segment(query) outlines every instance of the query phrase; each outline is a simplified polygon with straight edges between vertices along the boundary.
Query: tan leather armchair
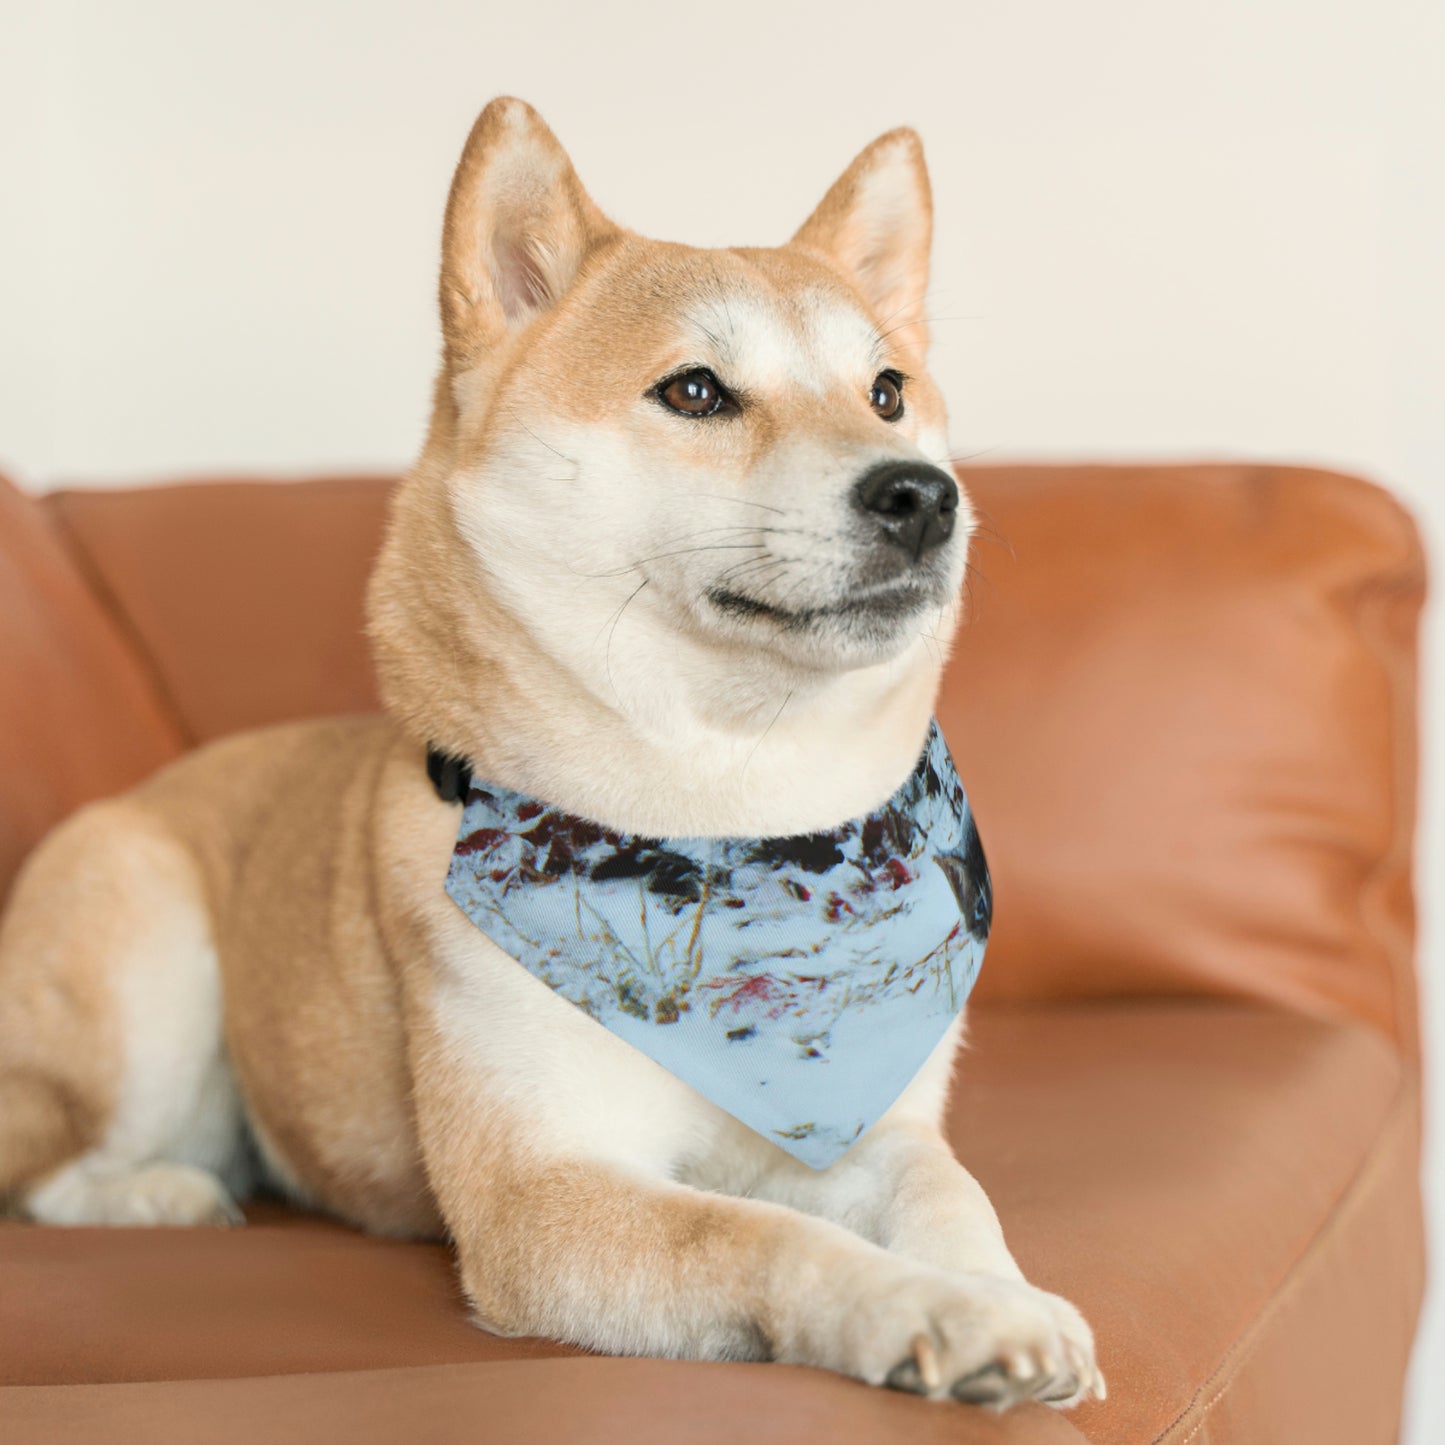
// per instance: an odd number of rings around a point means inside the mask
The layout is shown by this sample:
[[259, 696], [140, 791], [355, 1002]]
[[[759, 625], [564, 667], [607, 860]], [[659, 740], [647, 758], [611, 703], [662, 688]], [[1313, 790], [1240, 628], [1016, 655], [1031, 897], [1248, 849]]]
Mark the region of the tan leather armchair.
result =
[[[993, 1196], [1020, 1261], [1036, 1282], [1074, 1298], [1093, 1322], [1112, 1395], [1064, 1417], [1034, 1406], [1002, 1416], [875, 1390], [804, 1368], [598, 1359], [542, 1341], [494, 1339], [468, 1325], [443, 1247], [376, 1240], [263, 1203], [243, 1231], [55, 1230], [0, 1224], [0, 1437], [7, 1441], [630, 1442], [1093, 1442], [1097, 1445], [1381, 1445], [1393, 1439], [1422, 1284], [1418, 1059], [1410, 876], [1415, 782], [1415, 632], [1424, 584], [1419, 539], [1400, 507], [1371, 485], [1314, 470], [1201, 467], [990, 468], [966, 473], [981, 514], [970, 605], [939, 711], [988, 843], [998, 911], [951, 1112], [956, 1147]], [[360, 618], [363, 580], [377, 541], [388, 483], [382, 478], [279, 483], [237, 482], [30, 498], [0, 483], [0, 891], [41, 831], [83, 800], [120, 790], [193, 744], [248, 725], [373, 706]]]

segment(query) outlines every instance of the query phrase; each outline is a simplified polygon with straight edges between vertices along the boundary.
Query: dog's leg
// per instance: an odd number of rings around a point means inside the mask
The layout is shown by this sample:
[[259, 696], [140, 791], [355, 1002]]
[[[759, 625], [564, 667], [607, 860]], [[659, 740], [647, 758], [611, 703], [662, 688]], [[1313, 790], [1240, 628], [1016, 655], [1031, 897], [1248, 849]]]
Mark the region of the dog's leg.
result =
[[[1044, 1360], [1002, 1347], [969, 1396], [980, 1401], [1007, 1401], [1026, 1396], [1066, 1406], [1093, 1393], [1103, 1397], [1104, 1381], [1096, 1365], [1091, 1331], [1073, 1304], [1027, 1283], [1006, 1245], [996, 1213], [981, 1186], [953, 1156], [937, 1132], [912, 1122], [881, 1123], [828, 1170], [816, 1174], [793, 1161], [772, 1171], [754, 1192], [760, 1197], [781, 1202], [839, 1224], [896, 1255], [958, 1278], [991, 1276], [1014, 1291], [1036, 1296], [1056, 1318], [1061, 1352]], [[1034, 1377], [1040, 1369], [1050, 1377], [1042, 1387]]]
[[941, 1397], [1001, 1401], [1072, 1393], [1070, 1351], [1080, 1325], [1067, 1306], [1019, 1281], [990, 1272], [951, 1274], [888, 1251], [833, 1222], [769, 1201], [704, 1192], [660, 1176], [655, 1168], [591, 1156], [575, 1138], [568, 1153], [555, 1150], [547, 1124], [508, 1099], [506, 1088], [484, 1087], [466, 1067], [429, 1050], [419, 1061], [418, 1112], [428, 1172], [458, 1249], [463, 1283], [480, 1324], [502, 1334], [542, 1334], [605, 1351], [707, 1359], [773, 1359], [822, 1367], [862, 1379]]
[[981, 1271], [1016, 1280], [1024, 1278], [1006, 1245], [998, 1217], [984, 1190], [956, 1159], [936, 1130], [914, 1120], [883, 1120], [827, 1170], [814, 1171], [792, 1160], [778, 1163], [752, 1190], [756, 1195], [828, 1219], [893, 1252], [932, 1267], [959, 1273]]
[[0, 1191], [21, 1214], [42, 1222], [66, 1224], [191, 1224], [239, 1222], [239, 1214], [221, 1172], [239, 1184], [244, 1164], [239, 1100], [222, 1052], [220, 985], [202, 879], [191, 855], [152, 813], [123, 800], [85, 808], [45, 840], [22, 873], [0, 934]]
[[1068, 1360], [1075, 1325], [1066, 1305], [1024, 1284], [986, 1273], [951, 1275], [902, 1259], [832, 1223], [769, 1202], [711, 1194], [595, 1162], [524, 1162], [524, 1152], [501, 1159], [489, 1151], [471, 1186], [445, 1212], [459, 1251], [463, 1282], [481, 1324], [502, 1334], [544, 1334], [604, 1351], [709, 1359], [772, 1359], [827, 1368], [871, 1383], [982, 1402], [1077, 1394]]
[[954, 1157], [936, 1123], [942, 1114], [957, 1032], [953, 1030], [893, 1109], [827, 1170], [815, 1171], [791, 1159], [778, 1159], [753, 1189], [753, 1194], [835, 1222], [884, 1249], [932, 1269], [961, 1277], [988, 1275], [1041, 1298], [1057, 1319], [1062, 1353], [1046, 1362], [1051, 1377], [1045, 1387], [1029, 1380], [1036, 1363], [1001, 1350], [989, 1369], [972, 1388], [971, 1399], [1007, 1401], [1023, 1394], [1066, 1406], [1092, 1393], [1103, 1396], [1104, 1380], [1094, 1361], [1093, 1337], [1085, 1320], [1069, 1302], [1028, 1285], [1006, 1245], [998, 1217], [983, 1188]]
[[752, 1193], [831, 1219], [879, 1245], [933, 1267], [956, 1272], [982, 1271], [1017, 1280], [1023, 1276], [1006, 1245], [998, 1217], [984, 1190], [954, 1157], [941, 1133], [951, 1074], [963, 1033], [962, 1018], [954, 1024], [889, 1111], [831, 1166], [819, 1172], [779, 1153]]

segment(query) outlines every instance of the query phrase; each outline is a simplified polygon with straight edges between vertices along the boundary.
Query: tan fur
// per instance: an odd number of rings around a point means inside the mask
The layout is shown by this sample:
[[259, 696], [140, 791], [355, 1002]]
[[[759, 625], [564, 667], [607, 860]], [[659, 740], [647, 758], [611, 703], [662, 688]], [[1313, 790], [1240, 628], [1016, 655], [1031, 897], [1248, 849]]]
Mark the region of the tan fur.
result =
[[[506, 99], [486, 107], [467, 141], [446, 208], [440, 286], [444, 358], [424, 452], [396, 497], [367, 608], [387, 717], [289, 726], [221, 741], [182, 760], [124, 798], [86, 808], [45, 842], [22, 874], [0, 936], [0, 1192], [31, 1217], [61, 1223], [230, 1223], [257, 1170], [288, 1192], [379, 1233], [451, 1236], [478, 1321], [501, 1332], [543, 1332], [606, 1350], [801, 1361], [927, 1393], [1003, 1403], [1034, 1396], [1065, 1404], [1101, 1388], [1088, 1329], [1071, 1306], [1023, 1282], [985, 1195], [948, 1151], [939, 1128], [958, 1027], [883, 1119], [831, 1169], [815, 1174], [744, 1127], [520, 970], [456, 910], [442, 889], [458, 811], [434, 796], [423, 766], [428, 742], [469, 758], [480, 776], [645, 834], [787, 834], [836, 824], [887, 797], [916, 759], [952, 626], [970, 517], [961, 503], [958, 537], [896, 582], [859, 569], [877, 543], [852, 503], [854, 479], [875, 462], [946, 460], [944, 404], [928, 377], [922, 313], [932, 206], [918, 138], [896, 130], [865, 149], [785, 248], [708, 251], [646, 240], [610, 223], [587, 196], [557, 141], [529, 107]], [[667, 412], [653, 391], [680, 367], [711, 367], [741, 398], [740, 410], [702, 423]], [[905, 412], [891, 423], [870, 409], [872, 379], [885, 368], [905, 375]], [[717, 600], [740, 577], [753, 613]], [[870, 587], [914, 600], [870, 611]]]

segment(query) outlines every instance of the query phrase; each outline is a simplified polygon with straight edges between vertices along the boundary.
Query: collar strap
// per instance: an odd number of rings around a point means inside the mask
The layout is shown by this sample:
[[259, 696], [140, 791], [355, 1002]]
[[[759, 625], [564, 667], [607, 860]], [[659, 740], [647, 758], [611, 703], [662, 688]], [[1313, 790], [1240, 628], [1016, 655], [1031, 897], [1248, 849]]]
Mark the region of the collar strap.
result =
[[467, 760], [459, 756], [445, 753], [434, 746], [428, 746], [426, 758], [427, 772], [439, 798], [444, 802], [451, 803], [463, 800], [471, 782], [471, 767]]

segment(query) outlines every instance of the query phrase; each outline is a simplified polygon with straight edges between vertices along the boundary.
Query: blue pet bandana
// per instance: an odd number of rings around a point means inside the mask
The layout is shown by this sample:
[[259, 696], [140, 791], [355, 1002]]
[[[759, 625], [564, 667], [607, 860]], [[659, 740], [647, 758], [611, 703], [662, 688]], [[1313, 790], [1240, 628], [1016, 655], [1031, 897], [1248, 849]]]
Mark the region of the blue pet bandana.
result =
[[[778, 838], [706, 837], [657, 839], [621, 833], [510, 790], [468, 782], [463, 765], [432, 753], [428, 763], [441, 796], [464, 797], [465, 806], [446, 881], [447, 893], [478, 928], [542, 982], [745, 1124], [814, 1169], [828, 1166], [888, 1109], [919, 1070], [965, 1002], [979, 971], [991, 920], [991, 882], [967, 801], [941, 733], [933, 722], [919, 763], [895, 794], [867, 816], [822, 832]], [[449, 791], [438, 772], [451, 771]]]

